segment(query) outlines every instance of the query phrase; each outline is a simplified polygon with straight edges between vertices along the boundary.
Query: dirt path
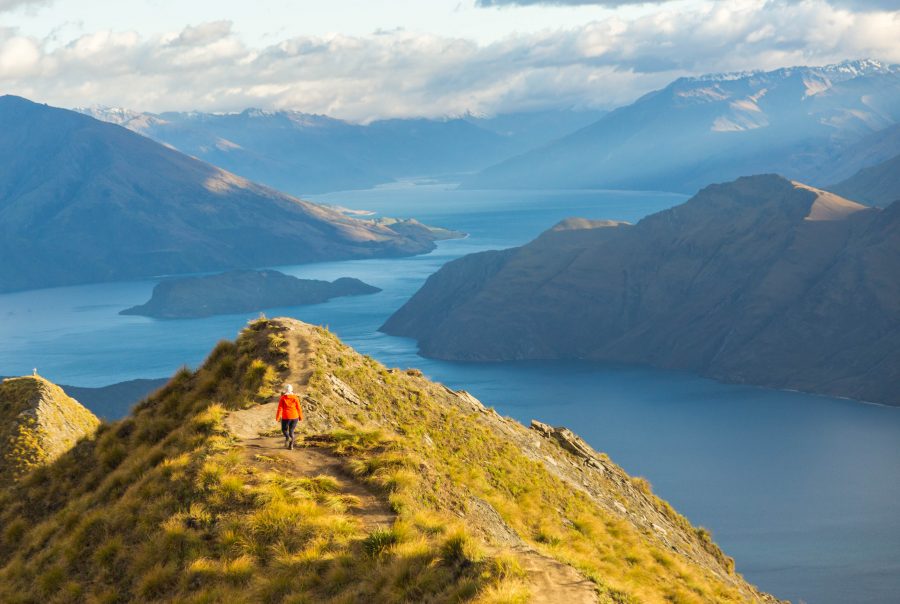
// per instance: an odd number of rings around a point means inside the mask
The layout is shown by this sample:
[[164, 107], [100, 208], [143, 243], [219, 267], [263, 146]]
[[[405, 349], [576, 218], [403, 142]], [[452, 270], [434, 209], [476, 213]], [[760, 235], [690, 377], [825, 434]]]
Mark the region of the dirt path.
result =
[[530, 548], [516, 548], [515, 553], [527, 575], [531, 596], [529, 600], [529, 604], [597, 604], [599, 600], [596, 586], [573, 567], [561, 563]]
[[[259, 456], [273, 460], [281, 470], [298, 477], [326, 475], [337, 480], [341, 494], [351, 495], [356, 503], [349, 511], [360, 519], [366, 531], [390, 527], [396, 518], [386, 501], [353, 477], [345, 470], [342, 460], [325, 448], [305, 445], [307, 438], [313, 440], [316, 435], [307, 433], [307, 427], [302, 421], [297, 431], [299, 447], [289, 451], [284, 448], [279, 426], [275, 421], [276, 403], [272, 402], [244, 410], [231, 412], [225, 420], [225, 425], [238, 439], [243, 448], [246, 462], [256, 465], [261, 463]], [[575, 569], [526, 546], [519, 546], [514, 551], [527, 575], [531, 594], [531, 604], [597, 604], [599, 598], [594, 584]], [[295, 392], [303, 399], [312, 370], [309, 362], [311, 327], [303, 324], [290, 324], [290, 330], [284, 334], [288, 342], [290, 370], [286, 382], [294, 385]]]
[[353, 503], [349, 508], [350, 514], [360, 520], [366, 532], [389, 528], [393, 525], [396, 516], [385, 501], [347, 473], [341, 460], [325, 448], [301, 446], [290, 451], [284, 449], [282, 436], [257, 438], [247, 444], [244, 449], [244, 459], [251, 464], [258, 464], [262, 461], [258, 456], [262, 456], [266, 463], [291, 477], [304, 477], [327, 476], [332, 478], [338, 483], [338, 492], [342, 495], [350, 496]]
[[[392, 525], [396, 517], [385, 501], [348, 473], [341, 459], [325, 448], [305, 445], [306, 436], [303, 421], [297, 428], [297, 447], [293, 450], [286, 450], [279, 425], [275, 420], [277, 402], [272, 402], [230, 413], [225, 420], [226, 427], [239, 441], [244, 451], [244, 458], [249, 464], [259, 465], [260, 458], [273, 460], [279, 469], [289, 475], [297, 477], [329, 476], [337, 481], [340, 493], [353, 497], [355, 502], [349, 512], [360, 519], [366, 531], [370, 532], [377, 528], [387, 528]], [[309, 335], [304, 326], [297, 325], [285, 335], [288, 342], [290, 370], [286, 382], [294, 385], [295, 393], [302, 399], [306, 391], [309, 378], [312, 372], [308, 358], [310, 348]]]

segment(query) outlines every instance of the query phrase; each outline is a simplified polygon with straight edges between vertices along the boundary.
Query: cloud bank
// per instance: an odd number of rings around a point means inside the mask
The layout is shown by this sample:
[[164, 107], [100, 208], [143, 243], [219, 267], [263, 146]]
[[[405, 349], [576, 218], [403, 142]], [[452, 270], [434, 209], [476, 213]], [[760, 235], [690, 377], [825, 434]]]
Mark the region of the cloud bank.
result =
[[675, 0], [476, 0], [476, 6], [483, 7], [522, 6], [542, 5], [547, 6], [597, 6], [616, 7], [628, 5], [653, 4], [658, 4]]
[[[615, 8], [630, 5], [661, 4], [677, 0], [475, 0], [475, 5], [482, 8], [513, 6], [597, 6]], [[854, 9], [897, 10], [897, 0], [830, 0], [830, 5]], [[802, 3], [807, 0], [779, 0], [786, 3]], [[721, 2], [726, 2], [729, 0], [717, 0]]]
[[708, 4], [689, 11], [666, 8], [630, 21], [615, 16], [578, 27], [509, 37], [491, 44], [405, 31], [381, 32], [366, 36], [293, 37], [265, 47], [247, 46], [227, 21], [200, 24], [150, 38], [128, 31], [100, 31], [80, 36], [60, 46], [0, 26], [0, 93], [13, 93], [60, 106], [106, 104], [153, 111], [176, 110], [236, 111], [251, 106], [271, 109], [288, 108], [363, 121], [383, 117], [458, 115], [470, 111], [483, 114], [564, 106], [612, 107], [623, 104], [678, 77], [703, 73], [837, 62], [850, 58], [870, 57], [900, 64], [900, 12], [854, 12], [817, 0], [772, 3], [760, 0]]
[[52, 0], [0, 0], [0, 13], [10, 11], [22, 7], [31, 7], [45, 5], [49, 4]]

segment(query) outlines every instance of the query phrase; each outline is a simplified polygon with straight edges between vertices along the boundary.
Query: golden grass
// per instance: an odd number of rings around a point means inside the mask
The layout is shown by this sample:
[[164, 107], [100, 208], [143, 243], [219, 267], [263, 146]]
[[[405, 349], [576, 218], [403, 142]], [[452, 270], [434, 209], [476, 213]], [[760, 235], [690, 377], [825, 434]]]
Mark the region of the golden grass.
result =
[[[250, 324], [235, 342], [220, 342], [197, 372], [182, 368], [163, 389], [138, 406], [130, 419], [101, 426], [95, 437], [82, 443], [48, 467], [33, 469], [18, 485], [0, 494], [0, 601], [9, 604], [59, 602], [392, 602], [461, 602], [493, 589], [502, 594], [505, 575], [493, 571], [490, 561], [479, 554], [468, 536], [445, 528], [443, 522], [399, 523], [389, 529], [368, 533], [350, 509], [357, 501], [340, 494], [336, 480], [327, 476], [294, 478], [272, 471], [264, 458], [247, 465], [222, 425], [226, 412], [265, 400], [284, 377], [286, 347], [279, 325], [263, 319]], [[331, 434], [331, 446], [342, 454], [365, 479], [397, 498], [397, 507], [412, 506], [409, 492], [415, 488], [403, 454], [384, 433], [350, 428]]]
[[[368, 532], [351, 508], [358, 503], [329, 476], [293, 477], [276, 472], [269, 458], [257, 455], [250, 464], [222, 427], [226, 413], [267, 400], [285, 377], [287, 341], [280, 324], [263, 319], [250, 323], [235, 342], [220, 342], [198, 370], [181, 369], [164, 388], [137, 407], [131, 418], [101, 426], [97, 433], [49, 466], [35, 468], [0, 496], [0, 601], [11, 604], [58, 602], [363, 602], [478, 602], [482, 604], [517, 604], [529, 598], [527, 579], [514, 555], [475, 536], [470, 507], [473, 496], [491, 504], [522, 540], [551, 557], [578, 568], [595, 583], [602, 602], [740, 602], [743, 595], [704, 570], [667, 551], [560, 480], [473, 414], [446, 403], [447, 393], [415, 371], [390, 371], [344, 346], [326, 330], [317, 331], [309, 393], [323, 401], [330, 393], [329, 372], [350, 385], [369, 405], [365, 411], [336, 406], [333, 413], [344, 416], [343, 426], [320, 437], [321, 442], [344, 460], [349, 472], [386, 498], [398, 518], [392, 526]], [[648, 483], [636, 479], [633, 485], [716, 552], [711, 539], [653, 496]]]
[[[744, 602], [745, 595], [707, 570], [663, 549], [627, 522], [605, 510], [549, 472], [543, 465], [525, 456], [515, 444], [478, 419], [479, 414], [466, 412], [457, 405], [441, 403], [447, 395], [443, 388], [422, 378], [419, 372], [390, 370], [342, 345], [330, 332], [319, 330], [310, 390], [318, 399], [326, 399], [331, 388], [326, 377], [330, 372], [350, 386], [369, 406], [367, 413], [370, 417], [389, 417], [393, 433], [387, 435], [382, 428], [353, 425], [363, 418], [347, 416], [347, 427], [334, 435], [333, 450], [355, 455], [350, 465], [358, 476], [386, 492], [400, 519], [414, 525], [427, 515], [434, 526], [454, 524], [453, 510], [465, 512], [472, 494], [491, 504], [522, 539], [545, 554], [579, 569], [596, 584], [602, 601], [623, 603], [638, 602]], [[702, 532], [652, 494], [649, 483], [639, 478], [632, 482], [662, 512], [690, 533], [696, 533], [730, 573], [734, 563]], [[516, 577], [506, 577], [478, 595], [485, 601], [523, 601]], [[465, 532], [447, 534], [442, 559], [457, 560]], [[476, 561], [479, 556], [471, 552], [463, 556]]]

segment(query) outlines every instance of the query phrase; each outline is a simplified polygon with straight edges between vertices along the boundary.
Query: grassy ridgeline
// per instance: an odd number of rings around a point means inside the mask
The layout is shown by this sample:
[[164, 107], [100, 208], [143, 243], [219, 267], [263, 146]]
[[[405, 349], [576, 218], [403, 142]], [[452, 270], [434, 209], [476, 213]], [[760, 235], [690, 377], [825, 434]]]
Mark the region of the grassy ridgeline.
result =
[[91, 412], [69, 396], [58, 386], [36, 375], [12, 378], [0, 379], [0, 485], [9, 484], [28, 474], [31, 470], [52, 461], [75, 445], [79, 439], [92, 436], [100, 422]]
[[[50, 466], [32, 471], [17, 488], [6, 489], [0, 497], [0, 600], [5, 603], [167, 601], [192, 602], [354, 602], [372, 598], [392, 602], [404, 597], [460, 602], [488, 592], [516, 573], [515, 563], [506, 557], [485, 558], [459, 527], [428, 517], [398, 523], [390, 530], [366, 535], [328, 479], [289, 479], [261, 463], [248, 466], [221, 424], [226, 412], [269, 399], [287, 367], [285, 346], [277, 325], [259, 320], [246, 329], [235, 343], [221, 342], [198, 371], [181, 370], [164, 389], [136, 408], [133, 417], [101, 427], [95, 440], [85, 441]], [[371, 433], [357, 438], [352, 429], [336, 433], [333, 446], [351, 455], [385, 444]]]
[[606, 472], [599, 485], [613, 501], [663, 520], [670, 530], [680, 532], [680, 547], [692, 555], [683, 557], [572, 484], [566, 472], [554, 473], [548, 468], [571, 463], [572, 457], [554, 442], [540, 448], [541, 454], [554, 460], [545, 465], [530, 447], [534, 432], [490, 409], [472, 410], [458, 403], [460, 395], [422, 377], [421, 371], [389, 369], [342, 344], [333, 334], [319, 329], [311, 389], [324, 407], [333, 398], [332, 375], [351, 387], [365, 403], [365, 409], [344, 417], [335, 409], [336, 420], [371, 425], [372, 421], [395, 434], [392, 446], [379, 453], [368, 452], [352, 462], [357, 474], [386, 489], [401, 519], [423, 513], [446, 518], [456, 514], [466, 517], [466, 527], [475, 535], [490, 534], [498, 522], [478, 509], [477, 501], [487, 502], [526, 546], [576, 568], [595, 583], [601, 602], [721, 602], [776, 601], [771, 596], [759, 593], [734, 572], [734, 562], [714, 544], [705, 528], [697, 528], [652, 492], [646, 479], [632, 478], [602, 455]]
[[[167, 386], [137, 407], [132, 418], [102, 426], [95, 439], [83, 442], [48, 468], [34, 470], [16, 487], [0, 494], [0, 602], [168, 602], [526, 602], [531, 594], [519, 554], [527, 547], [577, 568], [594, 582], [600, 602], [726, 602], [769, 601], [734, 574], [732, 562], [699, 530], [604, 458], [605, 471], [592, 478], [616, 502], [666, 525], [679, 545], [678, 552], [566, 479], [568, 470], [555, 473], [530, 450], [535, 433], [478, 405], [462, 406], [463, 397], [410, 371], [390, 370], [346, 347], [325, 330], [308, 328], [312, 374], [307, 392], [312, 396], [304, 436], [340, 456], [347, 469], [387, 501], [397, 517], [392, 526], [367, 531], [349, 509], [355, 503], [327, 476], [290, 477], [278, 471], [274, 460], [249, 454], [223, 427], [225, 414], [269, 400], [290, 368], [288, 339], [297, 323], [261, 320], [251, 323], [235, 342], [221, 342], [198, 371], [180, 370]], [[540, 451], [555, 465], [573, 465], [570, 454], [548, 440]], [[349, 387], [358, 396], [354, 405], [336, 394], [335, 383]]]

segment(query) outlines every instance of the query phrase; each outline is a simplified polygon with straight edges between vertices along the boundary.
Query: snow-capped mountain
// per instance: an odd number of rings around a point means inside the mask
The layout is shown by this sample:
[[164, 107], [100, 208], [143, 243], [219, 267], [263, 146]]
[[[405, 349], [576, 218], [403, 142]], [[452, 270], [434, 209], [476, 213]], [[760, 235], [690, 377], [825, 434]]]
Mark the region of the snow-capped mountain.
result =
[[122, 126], [143, 134], [152, 128], [164, 126], [167, 122], [158, 116], [150, 113], [139, 112], [120, 107], [112, 107], [101, 105], [96, 105], [89, 107], [77, 107], [73, 110], [99, 120]]
[[[854, 173], [860, 166], [845, 151], [900, 121], [900, 66], [866, 59], [821, 67], [795, 67], [766, 72], [723, 74], [678, 79], [665, 88], [645, 95], [632, 104], [612, 112], [593, 124], [558, 141], [491, 167], [468, 180], [468, 187], [525, 188], [539, 187], [659, 189], [692, 192], [711, 182], [725, 181], [746, 174], [775, 172], [816, 184], [825, 184]], [[884, 153], [900, 153], [900, 140], [885, 146]], [[865, 161], [880, 161], [891, 156], [867, 157]]]

